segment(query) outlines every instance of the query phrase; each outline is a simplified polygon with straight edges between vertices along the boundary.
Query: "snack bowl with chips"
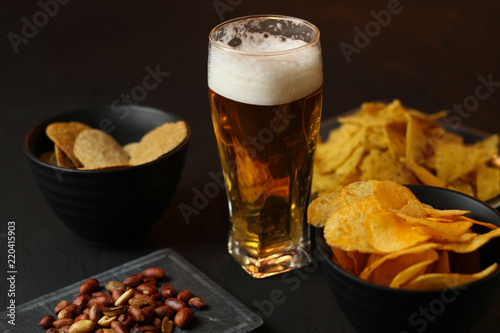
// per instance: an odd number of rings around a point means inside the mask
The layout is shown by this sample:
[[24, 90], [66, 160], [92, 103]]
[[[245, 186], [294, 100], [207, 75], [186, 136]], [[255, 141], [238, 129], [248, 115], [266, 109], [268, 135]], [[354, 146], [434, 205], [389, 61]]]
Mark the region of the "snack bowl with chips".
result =
[[44, 120], [31, 129], [25, 138], [24, 151], [35, 179], [44, 197], [55, 213], [69, 229], [86, 242], [99, 246], [126, 246], [147, 235], [152, 225], [159, 221], [175, 191], [183, 169], [190, 139], [190, 127], [177, 115], [153, 108], [136, 106], [106, 106], [70, 111]]
[[[395, 288], [370, 281], [345, 269], [348, 264], [342, 263], [341, 252], [335, 256], [330, 245], [325, 241], [324, 229], [318, 228], [316, 232], [316, 240], [325, 276], [342, 311], [353, 327], [362, 332], [470, 332], [486, 313], [496, 295], [500, 285], [500, 272], [498, 268], [492, 269], [500, 260], [500, 237], [492, 237], [475, 252], [447, 257], [446, 263], [456, 272], [462, 274], [456, 279], [440, 280], [445, 274], [435, 274], [433, 278], [419, 281], [426, 283], [409, 284], [418, 288]], [[408, 185], [411, 192], [423, 203], [440, 210], [462, 210], [471, 212], [465, 216], [485, 223], [475, 225], [470, 229], [479, 234], [487, 234], [492, 228], [500, 226], [500, 216], [497, 211], [481, 201], [462, 193], [448, 189], [421, 185]], [[396, 274], [389, 270], [404, 267], [405, 263], [386, 260], [384, 269], [376, 272], [379, 279], [383, 280]], [[368, 259], [368, 264], [361, 253], [353, 252], [345, 252], [348, 256], [353, 269], [364, 260], [362, 271], [366, 271], [366, 267], [371, 261], [372, 265], [377, 259]], [[416, 264], [397, 276], [412, 274], [423, 267]], [[443, 262], [437, 259], [430, 267], [435, 271]], [[457, 283], [458, 279], [466, 277], [463, 283]], [[413, 253], [418, 255], [418, 250], [407, 250]], [[417, 245], [413, 249], [422, 249], [422, 245]], [[470, 274], [479, 270], [486, 273]], [[424, 273], [428, 274], [431, 270], [427, 267]], [[384, 243], [392, 242], [389, 237]], [[384, 234], [388, 229], [386, 228], [380, 232]], [[380, 246], [392, 246], [387, 243]]]

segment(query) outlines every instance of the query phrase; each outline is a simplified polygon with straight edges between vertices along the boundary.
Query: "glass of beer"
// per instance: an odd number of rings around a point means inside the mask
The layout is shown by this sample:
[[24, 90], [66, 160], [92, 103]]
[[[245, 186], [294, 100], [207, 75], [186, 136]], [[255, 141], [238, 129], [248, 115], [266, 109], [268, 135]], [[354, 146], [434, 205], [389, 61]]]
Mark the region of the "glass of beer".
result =
[[318, 137], [322, 105], [323, 72], [319, 31], [313, 24], [298, 18], [275, 15], [237, 18], [223, 23], [212, 29], [209, 37], [208, 82], [212, 118], [227, 191], [231, 224], [228, 243], [228, 251], [252, 277], [261, 278], [288, 271], [311, 263], [309, 229], [305, 220], [306, 211], [309, 198], [315, 149]]

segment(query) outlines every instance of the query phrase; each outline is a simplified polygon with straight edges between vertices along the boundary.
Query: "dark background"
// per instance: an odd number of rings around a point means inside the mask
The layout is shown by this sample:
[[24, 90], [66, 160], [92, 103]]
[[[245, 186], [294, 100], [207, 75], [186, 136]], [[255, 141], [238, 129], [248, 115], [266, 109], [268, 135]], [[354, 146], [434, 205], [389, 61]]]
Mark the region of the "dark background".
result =
[[[217, 1], [68, 1], [42, 0], [38, 1], [0, 1], [0, 238], [2, 278], [5, 271], [7, 221], [16, 221], [16, 303], [20, 304], [163, 247], [172, 247], [224, 288], [264, 318], [266, 332], [351, 332], [338, 310], [317, 262], [304, 270], [263, 280], [254, 280], [240, 269], [226, 251], [228, 213], [225, 195], [222, 191], [197, 215], [185, 221], [178, 208], [181, 203], [192, 205], [196, 189], [200, 190], [211, 181], [210, 172], [220, 172], [220, 167], [208, 104], [206, 73], [208, 34], [211, 28], [224, 20], [250, 14], [283, 14], [301, 17], [316, 24], [321, 32], [324, 66], [324, 98], [323, 119], [328, 119], [368, 101], [400, 99], [405, 105], [427, 112], [450, 110], [456, 127], [470, 126], [488, 132], [498, 131], [500, 122], [500, 63], [499, 29], [500, 5], [494, 1], [328, 1], [324, 0], [292, 1], [223, 0]], [[138, 104], [172, 111], [184, 117], [191, 126], [193, 134], [185, 169], [177, 191], [161, 221], [155, 225], [148, 239], [131, 247], [108, 249], [97, 249], [84, 244], [64, 227], [45, 202], [30, 173], [22, 149], [24, 136], [33, 125], [49, 116], [76, 108], [124, 102], [123, 96], [142, 83], [148, 66], [170, 74]], [[256, 305], [265, 303], [275, 289], [285, 291], [285, 299], [271, 311], [263, 311]], [[499, 307], [498, 297], [495, 306], [478, 328], [477, 332], [492, 332]], [[5, 309], [7, 299], [5, 285], [1, 282], [0, 311]], [[482, 78], [492, 81], [490, 91], [480, 88], [481, 98], [476, 95]], [[390, 17], [382, 15], [392, 4], [397, 4]], [[51, 3], [52, 16], [39, 14]], [[39, 22], [35, 30], [26, 29], [27, 22]], [[347, 58], [342, 47], [357, 50]], [[360, 34], [366, 27], [370, 36], [363, 38]]]

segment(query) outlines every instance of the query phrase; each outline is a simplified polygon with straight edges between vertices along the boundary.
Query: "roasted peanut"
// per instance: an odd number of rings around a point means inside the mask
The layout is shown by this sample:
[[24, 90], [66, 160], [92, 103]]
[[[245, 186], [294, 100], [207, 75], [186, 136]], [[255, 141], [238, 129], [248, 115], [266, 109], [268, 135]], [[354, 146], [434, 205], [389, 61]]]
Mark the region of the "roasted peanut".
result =
[[148, 284], [155, 285], [157, 284], [157, 282], [155, 278], [149, 277], [144, 276], [143, 278], [143, 282]]
[[96, 323], [98, 322], [98, 321], [102, 316], [102, 309], [100, 305], [96, 304], [95, 304], [90, 308], [88, 316], [89, 316], [89, 319]]
[[137, 322], [140, 323], [144, 321], [145, 320], [145, 316], [141, 309], [138, 307], [134, 306], [130, 306], [130, 307], [128, 310], [128, 312], [132, 318], [133, 319]]
[[132, 328], [133, 322], [132, 318], [129, 314], [125, 313], [118, 316], [117, 320], [121, 322], [126, 329], [129, 329], [131, 326]]
[[105, 316], [114, 317], [112, 316], [117, 316], [127, 311], [125, 306], [118, 306], [120, 307], [115, 307], [104, 309], [102, 311]]
[[74, 322], [81, 320], [88, 320], [90, 319], [88, 314], [83, 313], [74, 318]]
[[176, 311], [169, 306], [167, 305], [161, 305], [163, 306], [156, 307], [154, 310], [156, 314], [156, 316], [162, 319], [165, 317], [172, 317], [175, 315]]
[[194, 316], [194, 314], [190, 308], [183, 308], [177, 312], [174, 318], [175, 325], [181, 328], [185, 328], [185, 327], [189, 326]]
[[167, 317], [166, 317], [162, 319], [161, 332], [164, 333], [171, 333], [174, 331], [175, 325], [174, 327], [174, 322]]
[[177, 296], [177, 292], [175, 290], [172, 285], [168, 284], [162, 286], [160, 291], [161, 295], [165, 298], [174, 298]]
[[98, 280], [94, 278], [90, 278], [81, 284], [81, 285], [79, 289], [79, 293], [82, 294], [90, 294], [98, 290], [100, 286]]
[[189, 305], [196, 308], [196, 309], [200, 309], [206, 306], [206, 303], [199, 297], [192, 297], [188, 302]]
[[134, 288], [143, 282], [143, 276], [141, 273], [137, 273], [137, 274], [132, 275], [125, 278], [123, 282], [124, 285], [129, 286]]
[[54, 313], [57, 314], [64, 308], [69, 305], [71, 304], [71, 303], [65, 300], [63, 300], [59, 302], [54, 309]]
[[60, 333], [60, 329], [53, 327], [49, 328], [44, 332], [47, 333]]
[[138, 285], [136, 288], [137, 291], [142, 293], [146, 295], [150, 295], [158, 292], [158, 290], [156, 286], [150, 284], [145, 283]]
[[185, 303], [187, 303], [193, 296], [193, 294], [188, 290], [182, 290], [178, 293], [177, 298]]
[[143, 322], [147, 324], [151, 322], [155, 314], [153, 307], [149, 306], [142, 308], [142, 312], [144, 313], [144, 320]]
[[94, 322], [90, 320], [82, 320], [72, 324], [69, 329], [69, 333], [89, 333], [93, 331], [95, 326]]
[[118, 281], [110, 281], [105, 285], [105, 289], [109, 292], [111, 293], [115, 290], [118, 290], [122, 292], [123, 292], [126, 290], [126, 286], [122, 283]]
[[56, 319], [54, 316], [50, 315], [46, 315], [46, 316], [42, 318], [38, 325], [41, 327], [46, 329], [51, 327], [54, 321], [56, 321]]
[[74, 321], [72, 318], [60, 318], [62, 319], [57, 319], [57, 320], [53, 322], [53, 326], [57, 328], [61, 328], [68, 325], [72, 325]]
[[112, 316], [112, 317], [104, 315], [104, 316], [101, 317], [97, 323], [99, 325], [105, 327], [109, 327], [113, 321], [114, 321], [118, 318], [116, 316]]
[[74, 304], [70, 304], [62, 309], [57, 315], [59, 319], [66, 318], [75, 318], [78, 314], [79, 313], [81, 308], [78, 306]]
[[142, 275], [147, 277], [151, 277], [155, 279], [160, 279], [165, 277], [165, 273], [163, 269], [155, 267], [151, 267], [146, 269], [142, 272]]
[[182, 301], [175, 298], [169, 298], [165, 300], [165, 305], [167, 305], [169, 306], [176, 311], [180, 311], [182, 309], [187, 307], [187, 305]]
[[135, 306], [140, 308], [149, 305], [149, 303], [147, 299], [143, 298], [134, 298], [136, 297], [129, 299], [128, 304], [132, 306]]
[[111, 324], [111, 328], [113, 329], [114, 333], [128, 333], [128, 331], [126, 327], [124, 326], [122, 322], [118, 321], [113, 321]]
[[90, 300], [90, 296], [87, 294], [82, 294], [84, 295], [80, 295], [76, 296], [72, 303], [73, 304], [74, 304], [81, 307], [85, 307], [89, 300]]
[[115, 306], [120, 306], [126, 304], [129, 300], [129, 299], [133, 297], [134, 293], [134, 289], [130, 289], [126, 291], [115, 301]]

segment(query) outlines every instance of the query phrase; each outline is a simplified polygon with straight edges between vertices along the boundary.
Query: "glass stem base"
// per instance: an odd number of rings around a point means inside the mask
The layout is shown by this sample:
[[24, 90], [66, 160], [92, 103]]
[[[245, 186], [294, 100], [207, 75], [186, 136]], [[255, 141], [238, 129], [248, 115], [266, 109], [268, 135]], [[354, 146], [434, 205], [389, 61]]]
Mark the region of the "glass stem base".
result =
[[263, 278], [279, 274], [308, 265], [312, 261], [310, 253], [310, 241], [304, 242], [296, 246], [288, 248], [276, 253], [274, 253], [266, 257], [256, 257], [248, 253], [245, 248], [238, 244], [232, 236], [232, 234], [230, 234], [228, 242], [228, 248], [229, 252], [243, 269], [254, 278]]

